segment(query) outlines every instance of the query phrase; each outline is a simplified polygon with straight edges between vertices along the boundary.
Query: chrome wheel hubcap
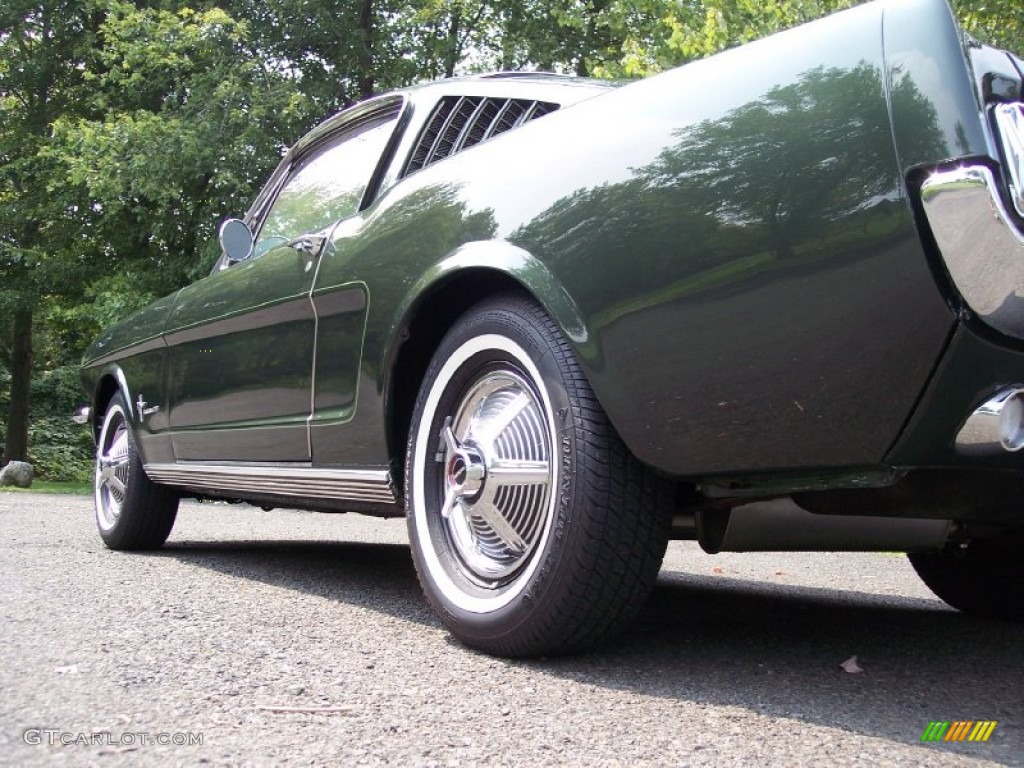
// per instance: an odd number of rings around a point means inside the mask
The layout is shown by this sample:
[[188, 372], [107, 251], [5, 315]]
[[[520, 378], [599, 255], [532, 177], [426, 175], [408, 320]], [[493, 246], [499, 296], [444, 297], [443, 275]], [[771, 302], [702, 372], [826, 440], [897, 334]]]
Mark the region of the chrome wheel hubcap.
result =
[[471, 386], [440, 431], [436, 460], [442, 466], [444, 498], [440, 509], [443, 525], [464, 575], [479, 586], [496, 589], [509, 581], [531, 557], [546, 530], [551, 511], [552, 473], [552, 436], [544, 406], [527, 381], [515, 371], [503, 370], [486, 374]]
[[95, 471], [95, 492], [98, 523], [104, 530], [108, 530], [114, 526], [119, 518], [127, 490], [129, 458], [128, 435], [123, 413], [117, 408], [106, 418], [98, 446]]

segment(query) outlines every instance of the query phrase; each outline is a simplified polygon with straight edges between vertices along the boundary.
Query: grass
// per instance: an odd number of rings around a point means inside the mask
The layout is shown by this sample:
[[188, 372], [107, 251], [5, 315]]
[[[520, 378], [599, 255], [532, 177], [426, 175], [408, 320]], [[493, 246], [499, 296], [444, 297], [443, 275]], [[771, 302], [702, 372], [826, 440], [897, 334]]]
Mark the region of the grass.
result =
[[0, 492], [10, 492], [21, 493], [25, 492], [36, 493], [61, 494], [90, 495], [93, 491], [92, 482], [56, 481], [33, 480], [31, 488], [25, 489], [8, 486], [0, 487]]

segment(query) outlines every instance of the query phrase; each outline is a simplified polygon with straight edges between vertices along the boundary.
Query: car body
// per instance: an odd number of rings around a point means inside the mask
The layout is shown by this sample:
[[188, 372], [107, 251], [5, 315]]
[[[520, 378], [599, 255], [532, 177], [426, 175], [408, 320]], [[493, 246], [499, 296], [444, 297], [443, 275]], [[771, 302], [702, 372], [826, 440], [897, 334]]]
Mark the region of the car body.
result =
[[767, 549], [904, 550], [939, 596], [965, 610], [1017, 619], [1023, 614], [1020, 493], [1024, 486], [1024, 115], [1021, 60], [963, 36], [945, 0], [880, 0], [625, 86], [551, 75], [504, 74], [448, 80], [377, 97], [336, 115], [296, 144], [244, 217], [222, 228], [224, 254], [212, 273], [107, 330], [87, 351], [82, 369], [97, 440], [97, 509], [101, 532], [110, 547], [158, 546], [167, 537], [179, 495], [239, 499], [261, 505], [406, 516], [423, 587], [442, 620], [462, 641], [497, 654], [565, 652], [612, 635], [634, 612], [654, 580], [668, 536], [698, 539], [707, 551]]

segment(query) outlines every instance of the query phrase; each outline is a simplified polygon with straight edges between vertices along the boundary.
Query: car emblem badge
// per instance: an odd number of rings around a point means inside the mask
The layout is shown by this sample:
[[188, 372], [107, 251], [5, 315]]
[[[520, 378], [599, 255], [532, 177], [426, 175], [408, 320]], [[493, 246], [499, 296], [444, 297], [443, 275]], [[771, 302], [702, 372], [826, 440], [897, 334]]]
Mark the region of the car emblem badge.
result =
[[139, 419], [142, 420], [147, 416], [160, 410], [160, 406], [154, 406], [147, 408], [147, 401], [144, 400], [141, 392], [138, 396], [136, 404]]

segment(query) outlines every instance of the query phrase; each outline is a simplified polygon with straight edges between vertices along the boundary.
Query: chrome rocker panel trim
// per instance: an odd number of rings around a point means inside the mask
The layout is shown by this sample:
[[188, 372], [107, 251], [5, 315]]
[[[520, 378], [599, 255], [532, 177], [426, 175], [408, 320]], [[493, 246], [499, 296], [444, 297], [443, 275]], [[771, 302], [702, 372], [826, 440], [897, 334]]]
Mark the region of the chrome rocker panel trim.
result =
[[983, 165], [969, 165], [934, 173], [922, 184], [921, 199], [929, 224], [950, 276], [969, 307], [988, 325], [1012, 337], [1024, 337], [1024, 238], [1013, 222], [1002, 201], [993, 171]]
[[342, 470], [305, 467], [265, 466], [246, 464], [163, 464], [145, 464], [146, 474], [155, 482], [168, 485], [208, 491], [221, 494], [230, 493], [279, 496], [300, 499], [325, 499], [369, 503], [395, 504], [396, 500], [389, 472], [385, 470]]

